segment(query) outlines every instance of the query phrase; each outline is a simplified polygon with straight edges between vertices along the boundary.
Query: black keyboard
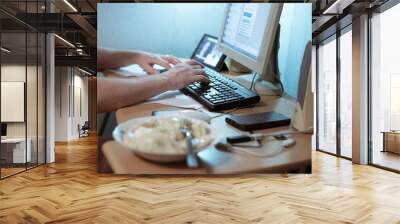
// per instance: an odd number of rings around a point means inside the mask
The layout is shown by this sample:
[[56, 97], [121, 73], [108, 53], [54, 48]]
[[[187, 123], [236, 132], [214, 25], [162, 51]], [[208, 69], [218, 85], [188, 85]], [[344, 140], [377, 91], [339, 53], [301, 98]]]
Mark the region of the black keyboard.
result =
[[260, 99], [259, 95], [250, 90], [239, 83], [215, 71], [208, 68], [204, 69], [211, 83], [206, 84], [206, 83], [195, 82], [184, 88], [180, 91], [192, 97], [210, 110], [214, 111], [232, 109], [238, 107], [243, 107], [252, 105], [258, 103]]

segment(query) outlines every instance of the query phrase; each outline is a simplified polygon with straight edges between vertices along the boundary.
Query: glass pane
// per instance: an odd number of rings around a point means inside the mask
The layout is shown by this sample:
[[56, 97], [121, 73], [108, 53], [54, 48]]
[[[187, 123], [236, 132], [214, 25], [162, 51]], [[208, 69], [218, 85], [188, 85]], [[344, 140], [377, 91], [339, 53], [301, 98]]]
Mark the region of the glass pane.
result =
[[400, 51], [400, 45], [398, 41], [400, 38], [400, 34], [397, 29], [393, 29], [393, 27], [398, 27], [398, 21], [400, 21], [400, 5], [397, 5], [392, 8], [380, 14], [375, 15], [372, 19], [372, 53], [372, 69], [371, 86], [372, 90], [371, 103], [371, 119], [372, 123], [371, 127], [372, 141], [372, 163], [400, 171], [400, 105], [399, 101], [400, 91], [400, 64], [398, 59], [398, 55]]
[[[27, 116], [27, 136], [28, 150], [30, 149], [31, 153], [29, 154], [30, 158], [28, 158], [27, 167], [29, 168], [37, 166], [38, 154], [38, 137], [37, 139], [38, 131], [38, 66], [37, 68], [38, 60], [38, 35], [36, 30], [27, 29], [27, 78], [26, 83], [27, 89], [26, 100], [27, 108], [26, 106]], [[27, 2], [26, 13], [37, 13], [39, 10], [39, 6], [37, 1]], [[37, 20], [38, 17], [34, 17], [30, 19], [33, 23], [37, 23], [37, 21], [32, 21], [33, 20]]]
[[2, 134], [1, 147], [2, 177], [8, 176], [21, 171], [25, 170], [25, 166], [26, 160], [30, 158], [30, 151], [26, 152], [26, 134], [25, 111], [26, 67], [26, 32], [4, 33], [1, 34], [1, 46], [6, 49], [6, 51], [2, 50], [1, 65], [1, 119], [4, 131]]
[[341, 147], [340, 145], [341, 155], [350, 158], [352, 157], [352, 34], [351, 30], [347, 32], [340, 37], [340, 70], [341, 68], [340, 77], [340, 106], [341, 134]]
[[38, 145], [37, 141], [38, 123], [37, 114], [38, 106], [38, 97], [37, 93], [38, 93], [37, 83], [38, 79], [37, 75], [38, 71], [37, 65], [38, 61], [37, 51], [38, 39], [36, 32], [27, 33], [28, 54], [27, 57], [27, 83], [26, 81], [27, 89], [26, 99], [27, 107], [27, 141], [29, 145], [28, 149], [30, 148], [31, 153], [27, 155], [29, 155], [27, 167], [33, 167], [37, 165], [37, 161], [38, 153], [37, 155]]
[[318, 49], [318, 149], [332, 153], [336, 153], [336, 41], [335, 39], [323, 45], [320, 45]]

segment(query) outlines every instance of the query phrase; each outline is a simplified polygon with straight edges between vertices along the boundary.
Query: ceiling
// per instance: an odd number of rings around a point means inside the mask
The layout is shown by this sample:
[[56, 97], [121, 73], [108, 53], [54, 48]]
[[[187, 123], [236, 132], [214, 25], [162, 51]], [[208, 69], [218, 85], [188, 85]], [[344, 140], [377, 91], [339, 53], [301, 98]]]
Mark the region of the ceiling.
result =
[[[47, 0], [47, 6], [45, 0], [0, 0], [0, 20], [2, 32], [2, 45], [13, 50], [15, 55], [25, 55], [25, 40], [24, 35], [25, 31], [53, 32], [74, 45], [74, 47], [59, 38], [55, 38], [56, 52], [56, 56], [60, 56], [60, 60], [68, 60], [72, 63], [90, 59], [91, 63], [95, 63], [96, 55], [97, 27], [97, 13], [96, 11], [97, 3], [110, 2], [134, 2], [136, 1], [121, 0]], [[292, 2], [312, 2], [312, 22], [313, 42], [322, 39], [334, 33], [339, 26], [346, 26], [347, 23], [351, 23], [352, 17], [368, 10], [373, 10], [389, 0], [315, 0], [295, 1]], [[30, 43], [30, 38], [28, 38], [28, 53], [34, 53], [36, 48], [35, 43]], [[94, 64], [90, 67], [95, 70], [96, 65]], [[63, 61], [62, 64], [68, 64], [68, 61]], [[150, 2], [147, 0], [142, 0], [145, 2]], [[162, 1], [152, 1], [155, 2], [164, 2]], [[52, 13], [48, 13], [51, 9]]]
[[321, 1], [313, 1], [313, 13], [312, 30], [313, 42], [314, 44], [323, 40], [336, 33], [336, 31], [341, 29], [351, 24], [353, 17], [356, 17], [363, 13], [369, 12], [373, 11], [384, 4], [390, 0], [323, 0]]
[[[38, 50], [36, 40], [32, 40], [39, 33], [49, 32], [57, 34], [60, 38], [55, 38], [56, 65], [59, 63], [64, 65], [77, 66], [79, 61], [95, 72], [96, 68], [97, 17], [96, 6], [99, 1], [95, 0], [47, 0], [47, 5], [45, 0], [0, 0], [0, 24], [2, 32], [2, 46], [12, 50], [9, 54], [2, 51], [2, 60], [8, 60], [21, 61], [26, 57], [32, 59]], [[35, 34], [29, 34], [30, 31]], [[67, 57], [58, 57], [60, 56], [69, 56]], [[27, 36], [24, 32], [28, 32]], [[72, 44], [66, 43], [64, 40]], [[90, 62], [88, 67], [88, 61]]]

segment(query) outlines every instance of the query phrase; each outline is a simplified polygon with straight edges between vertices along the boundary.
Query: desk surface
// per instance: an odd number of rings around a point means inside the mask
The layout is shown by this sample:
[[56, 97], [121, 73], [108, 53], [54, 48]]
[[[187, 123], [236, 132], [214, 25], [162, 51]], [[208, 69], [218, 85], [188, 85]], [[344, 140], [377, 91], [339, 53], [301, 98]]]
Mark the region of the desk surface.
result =
[[[135, 155], [114, 141], [110, 141], [104, 144], [102, 150], [114, 172], [120, 174], [205, 174], [209, 173], [224, 174], [256, 172], [265, 173], [273, 173], [288, 172], [298, 169], [303, 169], [311, 164], [311, 134], [300, 134], [292, 136], [296, 141], [296, 144], [290, 148], [286, 148], [280, 153], [273, 156], [265, 157], [257, 157], [241, 153], [226, 151], [211, 147], [197, 154], [202, 164], [198, 169], [189, 169], [184, 162], [172, 164], [159, 164], [147, 161]], [[294, 109], [294, 101], [286, 97], [279, 98], [275, 96], [261, 96], [261, 102], [254, 107], [237, 110], [233, 114], [245, 114], [269, 111], [275, 111], [291, 117]], [[117, 110], [116, 115], [117, 122], [121, 123], [133, 118], [145, 116], [151, 116], [151, 112], [157, 110], [171, 109], [173, 107], [155, 103], [146, 103], [128, 107]], [[211, 124], [217, 131], [219, 139], [225, 139], [225, 137], [245, 133], [227, 124], [225, 120], [226, 115], [212, 119]], [[257, 131], [256, 133], [271, 133], [284, 132], [290, 130], [289, 126]]]
[[[3, 138], [1, 139], [1, 143], [17, 143], [24, 142], [25, 140], [25, 138], [13, 138], [9, 137], [11, 138], [6, 137], [8, 138]], [[28, 141], [30, 141], [30, 138], [27, 138]]]
[[381, 131], [381, 133], [386, 134], [400, 134], [400, 131], [396, 130], [397, 131]]

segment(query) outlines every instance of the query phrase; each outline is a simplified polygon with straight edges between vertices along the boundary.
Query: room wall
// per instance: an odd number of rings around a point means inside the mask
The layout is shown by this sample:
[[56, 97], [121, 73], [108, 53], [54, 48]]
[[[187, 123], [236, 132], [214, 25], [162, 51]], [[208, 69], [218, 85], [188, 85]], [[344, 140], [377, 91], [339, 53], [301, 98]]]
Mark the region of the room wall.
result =
[[[44, 159], [43, 153], [44, 149], [44, 117], [43, 113], [44, 105], [44, 90], [42, 72], [42, 68], [34, 66], [27, 66], [19, 64], [2, 64], [1, 69], [1, 81], [15, 81], [24, 82], [26, 85], [26, 112], [27, 120], [24, 122], [7, 122], [7, 137], [12, 138], [25, 138], [25, 134], [30, 141], [32, 162], [36, 162], [36, 157], [42, 163]], [[7, 108], [1, 108], [1, 110], [7, 110]], [[37, 157], [37, 153], [40, 155]]]
[[[78, 124], [83, 125], [88, 119], [88, 77], [82, 75], [85, 75], [75, 68], [67, 67], [56, 67], [55, 72], [55, 83], [56, 87], [55, 96], [55, 141], [67, 141], [79, 138], [78, 137]], [[79, 107], [83, 110], [80, 112]]]
[[[18, 81], [25, 82], [25, 66], [15, 64], [13, 65], [2, 65], [1, 68], [1, 81]], [[7, 137], [25, 137], [25, 123], [21, 122], [18, 122], [14, 123], [7, 123]], [[1, 110], [5, 110], [7, 108], [1, 108]]]
[[56, 67], [55, 70], [55, 141], [67, 141], [69, 137], [68, 133], [70, 132], [69, 127], [68, 119], [69, 115], [69, 96], [70, 72], [68, 67]]
[[201, 4], [148, 4], [144, 3], [140, 4], [111, 4], [103, 3], [98, 5], [98, 46], [103, 47], [119, 49], [140, 50], [164, 54], [170, 54], [179, 57], [190, 57], [194, 49], [204, 33], [214, 35], [218, 35], [220, 30], [226, 4], [219, 3]]
[[307, 43], [311, 41], [312, 25], [311, 23], [312, 19], [312, 12], [311, 14], [312, 7], [311, 3], [303, 4], [305, 3], [292, 3], [284, 5], [280, 20], [281, 29], [280, 38], [280, 46], [278, 56], [279, 71], [280, 71], [282, 80], [286, 93], [297, 98], [298, 84], [300, 76], [300, 70], [303, 58], [304, 50]]
[[[74, 98], [74, 106], [72, 110], [73, 111], [72, 116], [73, 116], [72, 123], [72, 134], [73, 138], [77, 138], [79, 134], [78, 130], [77, 128], [78, 124], [83, 125], [85, 121], [88, 121], [88, 105], [89, 107], [88, 98], [88, 77], [86, 76], [84, 77], [80, 75], [83, 74], [79, 72], [79, 75], [75, 74], [74, 76], [74, 80], [73, 85], [75, 86], [75, 90], [73, 98]], [[78, 101], [80, 97], [80, 102], [78, 102]], [[77, 92], [80, 91], [80, 93]], [[75, 72], [77, 71], [76, 69]]]
[[[30, 66], [27, 67], [28, 77], [28, 83], [25, 79], [26, 71], [25, 65], [10, 64], [8, 65], [1, 65], [1, 81], [18, 81], [27, 83], [27, 104], [27, 108], [29, 108], [27, 112], [27, 121], [28, 135], [34, 133], [36, 137], [36, 129], [37, 115], [36, 111], [37, 107], [37, 103], [36, 82], [37, 84], [36, 75], [36, 67]], [[25, 137], [25, 122], [11, 122], [7, 124], [7, 137]], [[0, 108], [3, 110], [8, 108]], [[39, 105], [40, 108], [43, 105]], [[42, 103], [41, 101], [38, 103]]]

